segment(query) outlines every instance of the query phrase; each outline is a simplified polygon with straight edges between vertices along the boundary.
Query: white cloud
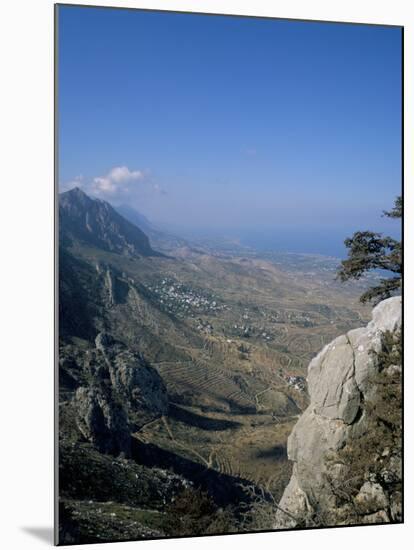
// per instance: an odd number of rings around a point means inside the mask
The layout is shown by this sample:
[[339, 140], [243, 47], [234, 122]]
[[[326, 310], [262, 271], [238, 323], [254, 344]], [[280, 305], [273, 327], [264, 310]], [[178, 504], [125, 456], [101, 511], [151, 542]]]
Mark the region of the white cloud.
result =
[[88, 194], [111, 202], [118, 203], [124, 200], [137, 198], [143, 195], [165, 195], [166, 193], [157, 182], [153, 184], [149, 171], [135, 170], [131, 170], [126, 166], [115, 166], [106, 175], [93, 177], [91, 180], [85, 180], [82, 175], [76, 177], [72, 180], [60, 185], [61, 191], [65, 191], [75, 187], [79, 187]]
[[143, 172], [139, 170], [130, 171], [127, 166], [113, 167], [107, 175], [94, 178], [92, 182], [92, 188], [96, 194], [109, 194], [116, 195], [114, 194], [129, 192], [130, 188], [130, 184], [134, 184], [137, 182], [141, 182], [145, 180], [145, 176]]

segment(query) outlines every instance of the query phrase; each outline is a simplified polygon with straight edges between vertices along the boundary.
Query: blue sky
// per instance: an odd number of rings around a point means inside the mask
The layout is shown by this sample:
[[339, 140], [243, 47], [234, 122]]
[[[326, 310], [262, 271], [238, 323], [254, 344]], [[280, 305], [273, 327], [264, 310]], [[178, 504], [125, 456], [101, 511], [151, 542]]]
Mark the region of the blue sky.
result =
[[236, 232], [306, 231], [320, 235], [326, 232], [346, 236], [351, 230], [368, 227], [379, 230], [390, 230], [396, 224], [380, 217], [381, 210], [389, 208], [401, 185], [401, 32], [399, 28], [133, 11], [63, 7], [59, 9], [59, 165], [62, 190], [76, 185], [115, 204], [127, 201], [152, 219], [185, 230]]

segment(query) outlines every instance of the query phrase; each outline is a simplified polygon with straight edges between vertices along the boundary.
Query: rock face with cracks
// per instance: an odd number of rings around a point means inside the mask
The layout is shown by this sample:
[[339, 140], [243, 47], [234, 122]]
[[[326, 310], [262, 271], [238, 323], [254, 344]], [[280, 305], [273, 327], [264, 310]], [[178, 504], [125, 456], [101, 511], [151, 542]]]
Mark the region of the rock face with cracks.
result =
[[[379, 353], [382, 346], [382, 336], [386, 331], [394, 332], [401, 327], [401, 297], [392, 297], [378, 304], [373, 311], [372, 320], [366, 327], [352, 330], [331, 342], [310, 362], [308, 369], [308, 383], [310, 403], [294, 428], [288, 440], [288, 457], [293, 463], [293, 471], [290, 481], [283, 494], [275, 520], [275, 528], [291, 528], [306, 525], [306, 519], [325, 512], [331, 514], [335, 507], [336, 501], [331, 482], [336, 476], [335, 466], [329, 461], [329, 457], [368, 430], [364, 406], [377, 389], [370, 382], [378, 369], [375, 352]], [[367, 480], [361, 488], [356, 500], [365, 505], [367, 513], [362, 522], [368, 523], [387, 522], [392, 520], [388, 500], [380, 485]], [[339, 478], [340, 466], [336, 464]], [[342, 522], [338, 516], [337, 523]]]
[[116, 342], [108, 333], [99, 333], [95, 341], [96, 348], [107, 366], [112, 387], [125, 405], [129, 414], [130, 418], [134, 420], [137, 427], [168, 412], [168, 398], [167, 391], [162, 379], [156, 370], [147, 364], [142, 355], [132, 352], [119, 342]]
[[97, 387], [79, 387], [75, 394], [74, 403], [77, 413], [77, 421], [78, 427], [84, 438], [91, 442], [96, 449], [103, 453], [116, 455], [123, 454], [127, 456], [130, 454], [130, 430], [127, 416], [122, 406], [116, 403], [99, 388]]
[[[87, 350], [84, 354], [80, 354], [77, 360], [78, 371], [83, 372], [83, 381], [76, 390], [72, 402], [75, 412], [76, 424], [83, 437], [102, 453], [128, 456], [130, 452], [130, 435], [143, 425], [167, 413], [168, 409], [168, 396], [165, 385], [156, 370], [149, 366], [141, 355], [131, 352], [122, 344], [106, 333], [99, 333], [95, 342], [95, 348]], [[85, 386], [85, 380], [94, 381]]]

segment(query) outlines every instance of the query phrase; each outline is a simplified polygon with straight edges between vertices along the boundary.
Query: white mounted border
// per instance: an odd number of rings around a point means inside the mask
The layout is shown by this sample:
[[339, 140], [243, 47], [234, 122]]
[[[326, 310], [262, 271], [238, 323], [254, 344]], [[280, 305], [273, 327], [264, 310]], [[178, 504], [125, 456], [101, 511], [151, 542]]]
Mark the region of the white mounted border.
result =
[[[2, 391], [0, 407], [2, 451], [1, 456], [1, 521], [0, 544], [8, 550], [44, 548], [51, 545], [51, 531], [53, 516], [53, 180], [53, 0], [8, 0], [0, 4], [1, 77], [0, 92], [1, 172], [0, 230], [1, 240], [1, 369]], [[203, 550], [214, 548], [249, 549], [253, 546], [262, 549], [287, 548], [326, 549], [374, 548], [378, 549], [409, 548], [408, 540], [414, 540], [414, 501], [412, 497], [414, 452], [413, 447], [414, 400], [411, 395], [414, 387], [414, 361], [413, 284], [414, 226], [413, 222], [414, 94], [414, 18], [409, 0], [291, 0], [283, 2], [276, 0], [84, 0], [83, 5], [94, 5], [249, 15], [303, 19], [403, 25], [405, 29], [405, 306], [405, 387], [406, 391], [405, 478], [406, 496], [404, 525], [334, 529], [126, 543], [110, 543], [111, 550], [141, 547], [156, 550], [194, 549]], [[104, 549], [104, 545], [85, 545], [84, 548]]]

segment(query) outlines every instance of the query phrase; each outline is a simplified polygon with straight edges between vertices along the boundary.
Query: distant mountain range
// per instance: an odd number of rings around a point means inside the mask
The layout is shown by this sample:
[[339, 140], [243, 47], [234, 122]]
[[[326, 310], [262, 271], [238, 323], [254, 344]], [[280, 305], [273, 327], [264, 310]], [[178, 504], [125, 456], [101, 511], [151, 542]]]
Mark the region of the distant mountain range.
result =
[[60, 239], [62, 243], [77, 240], [87, 245], [104, 249], [104, 250], [132, 256], [161, 256], [162, 254], [151, 247], [148, 236], [136, 225], [127, 220], [106, 201], [91, 198], [79, 188], [75, 188], [59, 195], [59, 209]]
[[138, 227], [143, 231], [149, 236], [153, 233], [158, 233], [161, 231], [153, 225], [148, 219], [147, 217], [129, 205], [124, 204], [119, 206], [115, 207], [116, 211], [126, 219]]
[[117, 212], [123, 216], [127, 220], [135, 225], [143, 231], [149, 238], [151, 245], [165, 253], [170, 253], [177, 250], [179, 248], [191, 248], [192, 252], [197, 252], [187, 240], [172, 234], [157, 227], [151, 222], [141, 213], [128, 205], [121, 205], [116, 208]]

